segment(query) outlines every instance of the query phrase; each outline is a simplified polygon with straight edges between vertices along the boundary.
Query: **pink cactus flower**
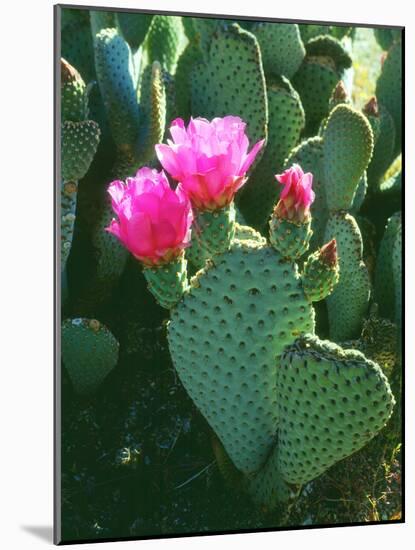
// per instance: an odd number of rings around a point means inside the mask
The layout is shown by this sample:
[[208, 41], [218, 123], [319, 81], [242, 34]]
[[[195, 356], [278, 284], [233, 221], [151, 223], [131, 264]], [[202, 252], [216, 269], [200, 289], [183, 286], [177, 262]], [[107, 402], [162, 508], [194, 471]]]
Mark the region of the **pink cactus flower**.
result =
[[275, 209], [275, 213], [278, 217], [290, 220], [296, 222], [301, 222], [308, 221], [310, 214], [310, 207], [314, 200], [315, 194], [312, 189], [313, 175], [310, 173], [304, 173], [299, 165], [295, 164], [281, 174], [275, 176], [278, 182], [285, 186], [280, 195], [280, 199], [277, 204]]
[[200, 210], [215, 210], [223, 207], [231, 203], [235, 194], [247, 180], [246, 174], [263, 144], [264, 140], [257, 142], [248, 154], [249, 141], [245, 131], [246, 125], [239, 117], [231, 116], [226, 116], [222, 118], [214, 118], [211, 122], [202, 118], [191, 119], [186, 129], [183, 119], [179, 118], [173, 121], [170, 128], [170, 132], [173, 140], [168, 140], [168, 144], [156, 144], [156, 153], [160, 162], [165, 170], [175, 179], [181, 183], [185, 192], [189, 195], [193, 205]]
[[164, 173], [145, 167], [138, 170], [135, 177], [127, 178], [125, 183], [119, 180], [111, 183], [108, 189], [112, 202], [112, 207], [119, 220], [113, 219], [107, 230], [118, 238], [125, 247], [138, 259], [148, 266], [162, 265], [167, 263], [181, 254], [183, 249], [190, 244], [191, 228], [193, 217], [190, 201], [179, 183], [176, 190], [172, 190]]

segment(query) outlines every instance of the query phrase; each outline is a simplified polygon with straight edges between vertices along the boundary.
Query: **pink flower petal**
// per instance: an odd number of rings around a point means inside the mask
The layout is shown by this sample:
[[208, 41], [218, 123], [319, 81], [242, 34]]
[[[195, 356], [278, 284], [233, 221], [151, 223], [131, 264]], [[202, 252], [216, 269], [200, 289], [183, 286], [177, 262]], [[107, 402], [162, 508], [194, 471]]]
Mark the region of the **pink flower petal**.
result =
[[133, 215], [128, 224], [127, 229], [128, 248], [135, 256], [150, 256], [153, 254], [156, 247], [155, 239], [153, 233], [151, 221], [148, 215], [141, 212], [138, 212]]
[[156, 154], [158, 159], [165, 170], [174, 178], [180, 178], [181, 174], [181, 169], [178, 163], [176, 153], [167, 145], [161, 144], [155, 146]]
[[108, 192], [112, 200], [113, 209], [114, 208], [115, 208], [120, 204], [123, 199], [125, 190], [125, 186], [123, 182], [119, 180], [115, 180], [110, 184], [108, 188]]
[[254, 161], [258, 153], [263, 146], [265, 142], [265, 140], [263, 139], [256, 143], [253, 147], [251, 151], [246, 157], [237, 175], [241, 175], [239, 176], [245, 175]]
[[135, 197], [134, 201], [132, 205], [132, 209], [135, 213], [135, 211], [145, 212], [149, 216], [153, 223], [159, 220], [160, 204], [162, 201], [159, 196], [154, 193], [147, 192]]
[[175, 247], [177, 243], [176, 232], [175, 227], [167, 220], [162, 220], [156, 225], [158, 226], [153, 226], [153, 232], [155, 239], [155, 250], [160, 251], [164, 251], [167, 249]]
[[190, 119], [187, 129], [182, 119], [177, 119], [171, 124], [170, 131], [173, 140], [168, 140], [167, 145], [163, 144], [156, 145], [156, 154], [163, 167], [173, 178], [182, 183], [184, 191], [188, 193], [195, 206], [202, 208], [213, 209], [215, 204], [219, 207], [231, 202], [236, 191], [245, 181], [245, 175], [254, 161], [259, 151], [264, 144], [264, 140], [258, 141], [248, 154], [249, 141], [245, 131], [247, 124], [238, 116], [229, 115], [221, 118], [217, 117], [210, 121], [200, 117]]

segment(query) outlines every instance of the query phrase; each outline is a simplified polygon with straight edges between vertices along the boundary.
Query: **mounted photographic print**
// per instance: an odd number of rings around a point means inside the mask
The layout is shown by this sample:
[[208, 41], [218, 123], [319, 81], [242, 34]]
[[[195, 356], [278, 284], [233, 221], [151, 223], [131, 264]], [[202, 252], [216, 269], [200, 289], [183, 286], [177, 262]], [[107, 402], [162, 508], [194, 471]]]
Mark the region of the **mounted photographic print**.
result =
[[55, 7], [56, 55], [56, 227], [55, 542], [59, 544], [403, 522], [403, 481], [402, 192], [402, 78], [403, 28], [263, 19], [252, 17], [196, 15], [59, 5]]

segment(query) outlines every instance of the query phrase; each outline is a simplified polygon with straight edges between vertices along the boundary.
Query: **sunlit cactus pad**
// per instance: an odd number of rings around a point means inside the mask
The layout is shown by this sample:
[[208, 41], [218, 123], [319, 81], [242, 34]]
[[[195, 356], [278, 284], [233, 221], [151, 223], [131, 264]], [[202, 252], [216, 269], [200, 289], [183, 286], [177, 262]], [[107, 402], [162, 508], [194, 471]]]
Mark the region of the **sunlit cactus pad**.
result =
[[314, 331], [314, 311], [304, 295], [297, 268], [293, 263], [285, 260], [274, 249], [251, 241], [236, 241], [229, 252], [217, 258], [214, 264], [209, 265], [194, 278], [189, 292], [172, 312], [168, 333], [173, 362], [187, 390], [218, 435], [236, 466], [245, 472], [253, 472], [262, 465], [274, 440], [278, 422], [278, 412], [276, 394], [277, 358], [287, 344], [300, 333]]
[[391, 416], [395, 401], [388, 382], [379, 365], [367, 359], [360, 352], [353, 350], [344, 350], [338, 346], [327, 341], [321, 341], [316, 337], [308, 336], [298, 340], [286, 349], [281, 359], [277, 382], [280, 414], [279, 439], [279, 469], [284, 480], [290, 483], [302, 484], [316, 477], [336, 462], [357, 451], [379, 432]]

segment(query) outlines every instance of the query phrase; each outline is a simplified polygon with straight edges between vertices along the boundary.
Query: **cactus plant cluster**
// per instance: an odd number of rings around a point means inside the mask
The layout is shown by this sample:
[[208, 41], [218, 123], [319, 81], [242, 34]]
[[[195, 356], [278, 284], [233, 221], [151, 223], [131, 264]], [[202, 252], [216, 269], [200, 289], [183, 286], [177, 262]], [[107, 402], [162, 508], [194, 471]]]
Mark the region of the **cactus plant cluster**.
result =
[[[61, 271], [68, 284], [68, 298], [63, 302], [62, 363], [80, 400], [94, 399], [132, 352], [143, 348], [139, 335], [152, 323], [163, 324], [172, 367], [193, 406], [207, 423], [217, 463], [226, 480], [261, 509], [272, 509], [296, 500], [302, 488], [363, 447], [386, 427], [399, 402], [402, 355], [402, 270], [401, 172], [386, 173], [401, 151], [401, 97], [402, 45], [399, 31], [376, 32], [376, 38], [386, 50], [375, 94], [362, 109], [353, 99], [353, 33], [350, 27], [207, 19], [161, 15], [72, 10], [62, 9], [61, 116]], [[76, 27], [79, 41], [70, 38]]]

